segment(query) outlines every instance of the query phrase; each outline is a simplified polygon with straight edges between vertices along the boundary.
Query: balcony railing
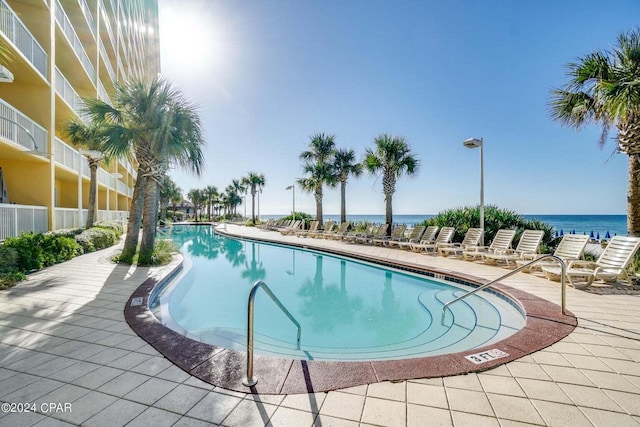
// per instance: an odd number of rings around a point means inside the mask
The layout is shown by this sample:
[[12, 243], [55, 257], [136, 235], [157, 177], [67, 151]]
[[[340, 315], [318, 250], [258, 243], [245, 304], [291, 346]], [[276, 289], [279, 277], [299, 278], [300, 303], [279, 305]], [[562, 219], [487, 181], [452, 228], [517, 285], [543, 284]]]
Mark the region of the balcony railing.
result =
[[98, 210], [98, 221], [122, 221], [123, 226], [128, 217], [128, 212], [119, 210]]
[[87, 159], [76, 150], [58, 138], [55, 138], [55, 146], [54, 150], [55, 156], [54, 155], [55, 162], [77, 172], [82, 165], [82, 175], [86, 177], [90, 176], [89, 168]]
[[99, 40], [99, 48], [101, 55], [106, 67], [110, 77], [111, 77], [112, 81], [115, 81], [116, 79], [115, 73], [111, 64], [111, 62], [108, 56], [102, 40]]
[[83, 66], [90, 77], [91, 81], [95, 83], [96, 76], [95, 69], [73, 27], [60, 2], [56, 1], [56, 20], [71, 44], [72, 48], [79, 58]]
[[98, 94], [101, 100], [109, 104], [111, 104], [111, 100], [104, 86], [100, 80], [98, 80]]
[[89, 119], [85, 110], [85, 104], [69, 82], [64, 76], [60, 70], [56, 66], [56, 90], [59, 94], [83, 121], [88, 122]]
[[48, 78], [47, 65], [47, 55], [42, 47], [36, 40], [16, 14], [9, 6], [5, 0], [0, 0], [0, 29], [27, 59], [42, 76], [46, 79]]
[[79, 228], [84, 226], [86, 222], [88, 211], [87, 209], [78, 210], [77, 208], [61, 208], [58, 207], [54, 208], [55, 216], [55, 228], [58, 229]]
[[96, 30], [95, 22], [90, 9], [85, 0], [78, 0], [79, 4], [80, 7], [84, 15], [91, 32], [95, 39], [95, 28]]
[[0, 204], [0, 241], [10, 237], [16, 237], [23, 233], [30, 232], [40, 233], [48, 231], [48, 211], [46, 207], [40, 206], [36, 206], [9, 204]]
[[115, 51], [115, 48], [116, 44], [114, 40], [114, 37], [110, 21], [110, 19], [102, 3], [103, 2], [99, 2], [98, 6], [102, 20], [102, 24], [104, 25], [104, 28], [106, 28], [109, 39], [110, 40], [112, 49]]
[[[0, 98], [0, 137], [12, 142], [20, 145], [30, 150], [46, 151], [47, 143], [47, 131], [32, 120], [5, 101]], [[35, 140], [37, 147], [33, 145]]]

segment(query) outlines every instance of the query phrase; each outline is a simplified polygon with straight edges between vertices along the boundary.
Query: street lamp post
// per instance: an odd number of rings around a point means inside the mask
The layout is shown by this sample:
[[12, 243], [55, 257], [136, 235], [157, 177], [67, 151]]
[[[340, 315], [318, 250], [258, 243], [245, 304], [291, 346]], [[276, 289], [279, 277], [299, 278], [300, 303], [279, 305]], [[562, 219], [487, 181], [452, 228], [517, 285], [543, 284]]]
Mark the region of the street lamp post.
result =
[[482, 230], [480, 241], [480, 245], [484, 245], [484, 184], [483, 161], [483, 139], [471, 138], [464, 141], [463, 144], [466, 147], [471, 149], [480, 147], [480, 227]]
[[295, 219], [295, 185], [291, 185], [286, 187], [286, 190], [292, 190], [293, 203], [292, 208], [292, 219]]

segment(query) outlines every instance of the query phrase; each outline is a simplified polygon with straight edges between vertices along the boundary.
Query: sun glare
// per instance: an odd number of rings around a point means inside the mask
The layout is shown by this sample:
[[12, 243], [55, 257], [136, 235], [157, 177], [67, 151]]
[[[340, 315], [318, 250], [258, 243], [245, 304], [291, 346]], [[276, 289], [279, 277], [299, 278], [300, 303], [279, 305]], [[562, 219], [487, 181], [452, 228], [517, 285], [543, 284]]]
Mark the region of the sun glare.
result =
[[160, 40], [163, 69], [189, 74], [208, 74], [221, 72], [221, 65], [225, 63], [225, 51], [222, 39], [223, 29], [215, 19], [204, 10], [183, 7], [182, 3], [176, 3], [160, 9]]

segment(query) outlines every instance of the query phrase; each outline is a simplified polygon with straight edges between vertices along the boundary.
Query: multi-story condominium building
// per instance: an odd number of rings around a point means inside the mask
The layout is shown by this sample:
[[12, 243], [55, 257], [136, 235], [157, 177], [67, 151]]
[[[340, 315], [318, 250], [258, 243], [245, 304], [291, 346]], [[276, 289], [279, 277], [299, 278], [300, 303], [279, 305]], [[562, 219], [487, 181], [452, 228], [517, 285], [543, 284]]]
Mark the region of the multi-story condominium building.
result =
[[[90, 180], [87, 160], [82, 151], [70, 143], [65, 132], [65, 125], [73, 118], [83, 118], [83, 98], [96, 97], [108, 102], [116, 84], [135, 77], [154, 76], [160, 73], [157, 0], [0, 0], [0, 43], [9, 53], [11, 59], [0, 66], [0, 240], [29, 231], [35, 232], [82, 226], [86, 221]], [[125, 219], [129, 208], [136, 176], [132, 163], [136, 159], [122, 159], [100, 167], [98, 172], [97, 195], [98, 219]]]

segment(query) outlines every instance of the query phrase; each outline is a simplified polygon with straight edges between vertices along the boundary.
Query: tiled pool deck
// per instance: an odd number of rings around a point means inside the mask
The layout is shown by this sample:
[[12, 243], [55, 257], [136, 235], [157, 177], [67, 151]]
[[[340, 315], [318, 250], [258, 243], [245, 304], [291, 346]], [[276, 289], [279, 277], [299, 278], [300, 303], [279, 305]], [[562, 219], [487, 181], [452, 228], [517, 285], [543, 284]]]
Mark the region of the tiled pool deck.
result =
[[[0, 291], [0, 401], [14, 404], [10, 409], [36, 408], [36, 412], [21, 413], [0, 411], [0, 426], [45, 425], [164, 426], [176, 425], [275, 426], [430, 426], [434, 425], [485, 426], [551, 425], [566, 426], [617, 426], [640, 425], [640, 291], [601, 286], [585, 292], [568, 288], [568, 309], [578, 317], [578, 327], [570, 335], [547, 348], [488, 371], [450, 377], [379, 383], [320, 393], [280, 395], [246, 394], [211, 386], [177, 368], [131, 330], [122, 311], [131, 294], [150, 276], [160, 278], [175, 267], [129, 269], [105, 261], [113, 249], [83, 256], [31, 275], [28, 281], [8, 291]], [[355, 245], [307, 238], [308, 244], [359, 252], [371, 256], [491, 279], [506, 273], [502, 268], [378, 247]], [[560, 300], [559, 285], [533, 275], [517, 274], [503, 283], [558, 304]], [[230, 232], [256, 237], [268, 236], [285, 242], [301, 239], [250, 228], [227, 226]]]

